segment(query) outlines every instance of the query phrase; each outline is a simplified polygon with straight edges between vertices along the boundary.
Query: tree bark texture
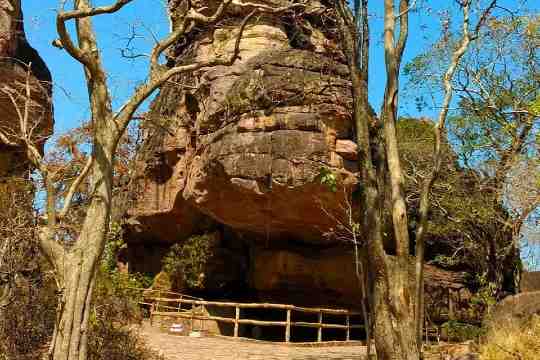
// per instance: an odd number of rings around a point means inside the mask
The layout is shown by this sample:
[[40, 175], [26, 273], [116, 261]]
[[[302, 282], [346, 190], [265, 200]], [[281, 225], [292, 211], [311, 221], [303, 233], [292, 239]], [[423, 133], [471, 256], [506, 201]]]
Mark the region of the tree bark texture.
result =
[[60, 254], [61, 258], [55, 260], [62, 263], [62, 293], [55, 333], [50, 351], [53, 360], [83, 360], [87, 358], [87, 345], [88, 323], [90, 312], [90, 306], [95, 279], [96, 270], [105, 244], [112, 198], [111, 190], [112, 182], [112, 156], [98, 150], [103, 148], [97, 146], [95, 152], [96, 160], [91, 172], [91, 178], [93, 198], [89, 206], [83, 226], [78, 238], [72, 248], [66, 249], [64, 253]]
[[[353, 114], [357, 136], [359, 167], [362, 171], [361, 178], [364, 187], [362, 193], [363, 213], [361, 222], [366, 233], [368, 257], [368, 271], [374, 287], [372, 308], [375, 343], [378, 359], [418, 360], [419, 356], [414, 329], [414, 321], [408, 281], [408, 247], [398, 264], [392, 264], [384, 249], [383, 236], [383, 193], [379, 190], [384, 180], [385, 170], [384, 157], [372, 157], [372, 149], [380, 149], [380, 139], [374, 139], [370, 134], [370, 127], [375, 126], [377, 121], [368, 101], [367, 94], [367, 68], [359, 68], [358, 53], [357, 26], [344, 2], [338, 2], [337, 7], [340, 34], [344, 52], [346, 56], [351, 76], [354, 106]], [[367, 53], [366, 45], [359, 50]], [[362, 2], [366, 7], [368, 2]], [[405, 267], [402, 262], [407, 262]]]

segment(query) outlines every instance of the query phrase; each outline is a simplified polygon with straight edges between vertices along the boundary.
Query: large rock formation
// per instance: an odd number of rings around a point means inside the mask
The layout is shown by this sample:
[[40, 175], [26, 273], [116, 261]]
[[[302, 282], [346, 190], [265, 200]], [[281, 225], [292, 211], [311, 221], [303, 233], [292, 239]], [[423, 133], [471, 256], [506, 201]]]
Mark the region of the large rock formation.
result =
[[[0, 128], [9, 135], [20, 133], [20, 116], [19, 111], [23, 114], [25, 105], [29, 104], [29, 128], [34, 127], [33, 133], [36, 144], [41, 148], [44, 144], [46, 138], [51, 134], [53, 126], [53, 117], [51, 97], [51, 74], [40, 56], [28, 43], [25, 37], [20, 1], [6, 0], [0, 0], [0, 117]], [[28, 169], [28, 163], [22, 147], [18, 146], [16, 137], [10, 137], [9, 144], [0, 138], [0, 179], [6, 181], [7, 177], [22, 176]], [[27, 83], [31, 90], [31, 96], [28, 100], [25, 95]]]
[[[144, 198], [132, 212], [149, 234], [161, 242], [174, 241], [193, 232], [202, 214], [233, 228], [277, 239], [293, 239], [316, 243], [324, 243], [323, 235], [334, 224], [323, 212], [338, 209], [343, 189], [351, 189], [356, 183], [354, 157], [350, 118], [351, 98], [346, 66], [336, 61], [334, 52], [329, 53], [323, 45], [332, 42], [307, 19], [309, 15], [300, 15], [304, 23], [312, 27], [311, 38], [306, 38], [302, 48], [295, 47], [293, 43], [300, 30], [287, 28], [288, 17], [276, 18], [262, 17], [247, 26], [240, 45], [240, 59], [231, 67], [212, 67], [178, 80], [190, 84], [191, 90], [172, 85], [165, 87], [154, 104], [151, 116], [166, 124], [170, 130], [153, 149], [153, 163], [148, 163], [141, 193]], [[231, 53], [242, 16], [233, 7], [226, 26], [206, 29], [195, 35], [189, 48], [177, 47], [174, 62], [179, 63], [188, 59], [202, 60]], [[339, 173], [337, 195], [316, 180], [322, 167], [328, 167]]]
[[[288, 13], [277, 17], [262, 16], [248, 24], [240, 44], [240, 59], [231, 67], [212, 67], [175, 79], [163, 88], [152, 106], [147, 123], [146, 157], [141, 164], [135, 205], [130, 209], [126, 229], [130, 267], [135, 271], [156, 272], [160, 270], [160, 257], [172, 243], [182, 242], [191, 235], [217, 231], [221, 234], [220, 247], [228, 250], [211, 259], [219, 264], [220, 274], [230, 286], [252, 290], [259, 299], [310, 305], [357, 305], [360, 293], [355, 275], [352, 246], [332, 234], [346, 218], [347, 211], [356, 209], [358, 204], [348, 204], [344, 197], [358, 188], [356, 154], [351, 118], [351, 86], [342, 54], [336, 50], [336, 34], [331, 13], [322, 3], [312, 1], [305, 12]], [[196, 29], [169, 54], [169, 66], [186, 62], [230, 54], [245, 11], [232, 5], [227, 12], [227, 19], [214, 28]], [[336, 184], [321, 185], [321, 177], [330, 168]], [[174, 27], [180, 2], [170, 1]], [[428, 267], [428, 280], [437, 278], [440, 271]], [[196, 4], [212, 9], [214, 4], [203, 1]], [[268, 5], [277, 6], [279, 1], [265, 0]], [[463, 279], [446, 274], [446, 279]], [[229, 270], [236, 276], [222, 275]]]

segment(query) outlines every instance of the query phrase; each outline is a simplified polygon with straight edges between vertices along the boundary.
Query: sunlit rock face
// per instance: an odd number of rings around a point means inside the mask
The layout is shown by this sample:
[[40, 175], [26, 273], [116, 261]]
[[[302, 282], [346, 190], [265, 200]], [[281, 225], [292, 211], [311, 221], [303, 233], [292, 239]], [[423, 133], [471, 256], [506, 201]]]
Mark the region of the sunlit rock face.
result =
[[[240, 43], [240, 57], [232, 67], [219, 66], [206, 68], [196, 73], [176, 79], [164, 88], [153, 105], [150, 117], [168, 125], [168, 130], [153, 147], [151, 159], [145, 164], [146, 174], [141, 180], [139, 201], [130, 213], [140, 222], [139, 234], [163, 242], [175, 241], [198, 230], [202, 216], [237, 230], [253, 233], [278, 240], [289, 239], [308, 243], [325, 244], [328, 238], [323, 236], [337, 224], [326, 212], [339, 213], [344, 191], [351, 192], [356, 183], [355, 151], [350, 114], [352, 106], [350, 80], [341, 55], [336, 49], [333, 31], [322, 22], [320, 14], [326, 12], [320, 3], [309, 5], [307, 14], [290, 12], [278, 17], [263, 16], [254, 18], [246, 27]], [[171, 55], [170, 65], [231, 56], [240, 25], [246, 10], [231, 5], [223, 25], [212, 29], [199, 29], [190, 39], [190, 44], [178, 44]], [[319, 182], [320, 168], [331, 168], [336, 174], [336, 192]], [[271, 6], [282, 6], [287, 3], [266, 2]], [[178, 20], [173, 10], [173, 25]]]
[[[218, 231], [222, 250], [211, 259], [218, 265], [221, 286], [213, 285], [208, 290], [226, 296], [235, 296], [227, 288], [248, 290], [261, 300], [323, 306], [358, 306], [361, 293], [355, 273], [354, 258], [351, 244], [331, 235], [346, 218], [347, 211], [357, 209], [357, 204], [348, 204], [343, 197], [358, 189], [357, 147], [353, 132], [351, 86], [343, 55], [337, 50], [335, 24], [330, 10], [321, 2], [308, 3], [306, 12], [287, 13], [277, 17], [259, 16], [248, 23], [240, 43], [240, 58], [230, 67], [219, 66], [205, 68], [195, 73], [175, 78], [162, 88], [147, 117], [145, 155], [139, 166], [135, 203], [128, 213], [126, 230], [130, 267], [133, 271], [158, 272], [161, 266], [159, 258], [172, 243], [181, 243], [191, 235]], [[241, 21], [248, 11], [231, 4], [224, 21], [214, 28], [197, 29], [169, 53], [169, 66], [231, 55]], [[173, 27], [177, 26], [182, 9], [182, 1], [170, 2]], [[333, 186], [321, 184], [321, 169], [331, 169], [335, 177]], [[288, 2], [263, 0], [269, 6], [283, 6]], [[216, 4], [205, 2], [194, 6], [207, 6], [210, 12]]]
[[[23, 19], [19, 1], [9, 0], [0, 0], [0, 128], [5, 134], [12, 135], [20, 132], [20, 120], [24, 115], [25, 105], [28, 105], [28, 128], [32, 128], [33, 139], [41, 149], [46, 139], [52, 132], [53, 126], [53, 117], [51, 97], [52, 93], [51, 78], [50, 72], [40, 56], [28, 43], [24, 35]], [[16, 138], [11, 136], [8, 140], [0, 138], [0, 177], [2, 183], [6, 183], [10, 177], [20, 177], [27, 171], [29, 167], [23, 148], [19, 146]], [[27, 85], [30, 90], [30, 97], [25, 96]]]

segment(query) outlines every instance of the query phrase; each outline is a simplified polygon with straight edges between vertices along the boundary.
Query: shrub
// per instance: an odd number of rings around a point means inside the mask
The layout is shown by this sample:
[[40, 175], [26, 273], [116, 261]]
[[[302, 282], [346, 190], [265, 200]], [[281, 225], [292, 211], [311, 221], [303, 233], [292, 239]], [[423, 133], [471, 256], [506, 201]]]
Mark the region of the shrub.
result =
[[540, 350], [540, 316], [534, 314], [530, 319], [523, 321], [515, 319], [507, 319], [504, 323], [498, 322], [493, 324], [483, 342], [480, 346], [480, 360], [503, 360], [510, 359], [533, 360], [539, 358]]
[[93, 306], [91, 313], [89, 331], [89, 360], [152, 360], [160, 358], [146, 347], [139, 336], [137, 329], [143, 317], [138, 302], [142, 293], [133, 288], [147, 288], [149, 280], [140, 274], [131, 274], [119, 272], [115, 269], [110, 270], [107, 264], [100, 268], [97, 279], [94, 293]]
[[198, 289], [204, 288], [205, 273], [207, 269], [208, 261], [213, 256], [212, 247], [214, 239], [213, 234], [204, 234], [190, 237], [187, 241], [181, 244], [174, 244], [166, 255], [163, 260], [163, 268], [170, 276], [174, 284], [179, 288], [179, 284], [184, 284], [191, 288]]
[[485, 332], [482, 328], [474, 325], [453, 320], [447, 322], [442, 325], [443, 330], [447, 333], [449, 341], [463, 342], [469, 340], [476, 340]]
[[6, 307], [2, 309], [0, 323], [0, 360], [33, 360], [37, 358], [51, 336], [55, 321], [57, 300], [55, 283], [51, 279], [38, 273], [21, 280], [14, 292], [12, 300]]
[[51, 275], [50, 267], [40, 254], [35, 228], [35, 219], [33, 209], [34, 192], [31, 184], [26, 178], [0, 178], [0, 360], [9, 359], [23, 360], [36, 358], [50, 336], [55, 323], [55, 311], [57, 300], [55, 283]]
[[152, 281], [150, 277], [137, 273], [130, 273], [119, 271], [116, 260], [118, 252], [126, 246], [121, 235], [121, 226], [112, 223], [96, 279], [89, 322], [88, 351], [89, 360], [156, 360], [160, 358], [145, 346], [138, 333], [138, 326], [144, 317], [138, 303], [143, 298], [140, 289], [149, 287]]

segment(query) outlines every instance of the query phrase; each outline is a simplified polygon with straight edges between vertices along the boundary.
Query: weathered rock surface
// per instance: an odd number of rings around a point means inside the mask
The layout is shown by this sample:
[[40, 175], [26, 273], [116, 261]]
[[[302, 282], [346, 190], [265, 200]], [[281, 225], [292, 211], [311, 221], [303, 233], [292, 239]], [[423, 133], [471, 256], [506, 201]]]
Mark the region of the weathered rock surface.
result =
[[[39, 55], [28, 43], [25, 38], [20, 1], [0, 0], [0, 124], [0, 130], [9, 135], [20, 131], [19, 125], [20, 117], [17, 112], [18, 107], [22, 114], [26, 99], [20, 100], [25, 93], [27, 78], [32, 94], [28, 102], [29, 106], [29, 127], [36, 127], [33, 131], [35, 141], [39, 147], [43, 146], [45, 139], [51, 134], [53, 126], [53, 117], [51, 97], [51, 74]], [[0, 179], [9, 176], [19, 176], [29, 167], [24, 154], [19, 146], [7, 143], [0, 138]], [[8, 142], [12, 142], [14, 138], [10, 138]]]
[[[255, 248], [252, 253], [251, 286], [258, 291], [261, 297], [266, 301], [278, 301], [283, 299], [283, 294], [287, 294], [287, 299], [294, 303], [317, 306], [321, 304], [334, 304], [342, 306], [357, 307], [362, 294], [356, 275], [354, 254], [352, 249], [340, 248], [334, 248], [316, 251], [304, 248], [275, 250], [271, 249]], [[433, 287], [452, 288], [463, 288], [465, 283], [463, 274], [445, 271], [434, 266], [426, 265], [425, 270], [426, 289], [429, 293]], [[409, 276], [413, 285], [414, 278], [414, 261], [411, 257], [411, 265], [409, 269]], [[362, 263], [366, 264], [366, 256], [365, 251], [361, 251], [358, 258]]]
[[523, 319], [527, 320], [533, 315], [540, 315], [540, 291], [532, 291], [530, 292], [522, 293], [515, 295], [508, 296], [494, 306], [488, 318], [492, 323], [496, 324], [500, 323], [504, 320]]
[[[135, 205], [129, 210], [126, 236], [131, 253], [132, 270], [159, 271], [159, 256], [170, 244], [183, 241], [191, 235], [218, 230], [223, 234], [223, 247], [245, 260], [239, 261], [226, 253], [219, 258], [222, 277], [237, 284], [245, 284], [263, 300], [311, 305], [358, 306], [359, 292], [350, 245], [329, 235], [335, 230], [347, 211], [346, 195], [357, 189], [357, 153], [351, 119], [351, 86], [342, 56], [336, 49], [332, 19], [321, 3], [309, 2], [307, 14], [285, 14], [277, 18], [262, 16], [248, 25], [240, 43], [240, 58], [232, 67], [212, 67], [175, 79], [163, 88], [153, 104], [147, 119], [150, 124], [146, 144], [147, 158], [142, 162]], [[228, 11], [227, 23], [214, 29], [199, 29], [189, 36], [189, 41], [177, 44], [169, 59], [169, 65], [231, 54], [244, 10], [232, 6]], [[331, 169], [335, 177], [335, 189], [320, 183], [321, 168]], [[430, 267], [427, 272], [428, 281], [436, 276], [456, 280], [450, 273]], [[174, 24], [181, 1], [170, 2]], [[270, 6], [282, 5], [286, 2], [262, 0]], [[248, 264], [244, 272], [235, 271], [238, 263]], [[319, 8], [319, 16], [309, 11], [309, 7]], [[213, 8], [214, 3], [197, 4]]]
[[521, 291], [524, 292], [529, 292], [540, 291], [540, 271], [533, 271], [529, 272], [523, 272], [521, 280]]
[[[349, 145], [352, 136], [350, 116], [351, 99], [347, 68], [330, 54], [296, 48], [291, 45], [291, 35], [283, 20], [263, 17], [247, 26], [240, 45], [240, 59], [231, 67], [220, 66], [206, 69], [184, 80], [196, 88], [187, 90], [174, 85], [166, 86], [153, 106], [152, 116], [168, 123], [171, 134], [164, 135], [154, 152], [154, 159], [158, 159], [155, 173], [146, 164], [147, 176], [142, 179], [141, 199], [131, 213], [141, 224], [140, 232], [160, 242], [170, 242], [194, 232], [202, 214], [233, 228], [275, 238], [287, 238], [315, 243], [326, 242], [322, 235], [336, 225], [323, 211], [337, 211], [343, 189], [351, 190], [356, 183], [354, 164], [346, 160], [354, 158], [354, 148]], [[195, 45], [188, 50], [178, 49], [177, 63], [189, 56], [201, 60], [232, 53], [240, 19], [231, 9], [230, 24], [212, 33], [210, 29], [193, 40]], [[328, 188], [321, 185], [317, 178], [322, 167], [333, 168], [339, 175], [337, 196]], [[340, 149], [347, 159], [337, 152], [336, 145], [342, 139], [347, 141]], [[319, 41], [332, 42], [326, 38]]]

